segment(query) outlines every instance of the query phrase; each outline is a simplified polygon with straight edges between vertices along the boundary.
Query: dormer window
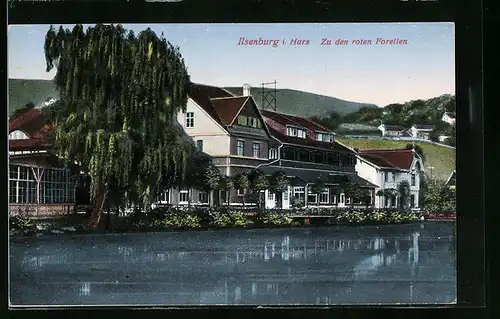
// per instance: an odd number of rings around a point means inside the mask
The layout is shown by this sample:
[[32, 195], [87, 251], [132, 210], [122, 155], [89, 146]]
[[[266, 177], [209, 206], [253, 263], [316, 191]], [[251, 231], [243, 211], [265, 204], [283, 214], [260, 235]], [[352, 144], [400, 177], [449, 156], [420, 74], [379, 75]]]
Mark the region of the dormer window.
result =
[[9, 139], [12, 140], [18, 140], [29, 139], [29, 137], [23, 132], [19, 130], [18, 130], [11, 132], [9, 135]]
[[306, 134], [305, 130], [294, 127], [287, 127], [287, 135], [289, 136], [302, 138], [306, 138]]
[[316, 139], [317, 141], [328, 142], [333, 142], [334, 140], [333, 135], [325, 133], [319, 132], [317, 132], [316, 135]]

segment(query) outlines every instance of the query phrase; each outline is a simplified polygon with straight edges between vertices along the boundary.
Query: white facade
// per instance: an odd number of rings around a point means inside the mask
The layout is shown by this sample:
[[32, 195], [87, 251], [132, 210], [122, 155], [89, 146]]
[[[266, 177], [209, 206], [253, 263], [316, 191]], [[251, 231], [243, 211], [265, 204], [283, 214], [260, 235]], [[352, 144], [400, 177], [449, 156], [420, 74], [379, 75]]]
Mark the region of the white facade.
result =
[[[198, 140], [203, 141], [202, 145], [203, 145], [202, 151], [209, 155], [214, 157], [221, 156], [228, 156], [230, 153], [230, 137], [228, 132], [221, 126], [199, 106], [191, 99], [189, 98], [187, 103], [186, 112], [179, 112], [177, 119], [187, 134], [192, 137], [196, 144]], [[193, 120], [188, 124], [188, 118]]]
[[444, 113], [442, 117], [442, 121], [443, 121], [451, 125], [454, 125], [456, 123], [456, 119], [453, 117], [451, 117], [448, 113]]
[[418, 129], [414, 127], [411, 128], [411, 133], [413, 137], [423, 138], [424, 139], [429, 139], [430, 137], [430, 133], [434, 130], [430, 129]]
[[[378, 186], [375, 190], [375, 194], [380, 190], [389, 189], [393, 189], [397, 190], [399, 183], [405, 180], [410, 184], [410, 205], [415, 209], [419, 208], [419, 197], [420, 173], [423, 166], [421, 161], [419, 158], [415, 157], [409, 170], [400, 170], [381, 168], [374, 164], [358, 156], [356, 166], [356, 170], [359, 176]], [[398, 202], [393, 202], [385, 197], [375, 196], [375, 208], [397, 207]]]
[[403, 130], [388, 130], [385, 125], [381, 124], [378, 128], [382, 133], [382, 136], [403, 136], [404, 133]]

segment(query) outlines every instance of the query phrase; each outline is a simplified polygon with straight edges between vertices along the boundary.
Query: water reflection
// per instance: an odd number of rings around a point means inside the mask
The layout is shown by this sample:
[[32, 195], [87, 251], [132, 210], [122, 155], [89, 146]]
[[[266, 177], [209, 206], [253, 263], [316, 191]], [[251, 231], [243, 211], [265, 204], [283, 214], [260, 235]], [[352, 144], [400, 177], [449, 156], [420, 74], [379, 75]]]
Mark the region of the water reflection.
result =
[[[55, 299], [60, 304], [91, 304], [111, 302], [121, 304], [138, 303], [183, 304], [187, 303], [218, 304], [286, 304], [293, 303], [326, 304], [380, 302], [436, 302], [444, 298], [455, 298], [454, 248], [448, 228], [427, 227], [423, 229], [417, 225], [392, 228], [390, 232], [373, 231], [355, 228], [342, 231], [322, 229], [305, 232], [301, 230], [285, 230], [271, 233], [242, 231], [225, 235], [201, 233], [196, 241], [191, 240], [190, 233], [148, 235], [131, 234], [114, 237], [97, 237], [84, 242], [78, 237], [69, 237], [61, 243], [55, 239], [11, 246], [11, 274], [37, 274], [31, 277], [12, 276], [12, 285], [17, 285], [13, 299], [43, 304]], [[26, 288], [34, 283], [40, 288], [31, 296]], [[76, 289], [72, 294], [68, 289]]]

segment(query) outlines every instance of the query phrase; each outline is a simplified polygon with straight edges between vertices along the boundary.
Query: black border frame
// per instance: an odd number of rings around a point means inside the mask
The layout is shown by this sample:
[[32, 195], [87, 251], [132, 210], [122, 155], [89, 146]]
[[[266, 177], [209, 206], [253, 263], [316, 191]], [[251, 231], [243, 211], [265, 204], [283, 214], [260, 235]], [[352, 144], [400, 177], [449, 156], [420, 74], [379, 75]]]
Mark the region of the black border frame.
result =
[[[455, 22], [456, 42], [456, 81], [457, 115], [460, 120], [457, 125], [457, 168], [459, 172], [457, 196], [457, 283], [458, 305], [450, 305], [399, 307], [388, 306], [374, 307], [323, 307], [279, 307], [268, 309], [258, 309], [243, 306], [221, 307], [210, 306], [178, 308], [159, 307], [68, 308], [45, 311], [24, 309], [11, 311], [12, 316], [40, 315], [49, 317], [60, 316], [86, 316], [96, 310], [107, 315], [121, 315], [127, 313], [140, 316], [158, 315], [163, 316], [194, 314], [205, 316], [212, 313], [232, 315], [263, 314], [296, 316], [340, 315], [353, 314], [350, 318], [360, 318], [375, 313], [385, 315], [392, 313], [398, 318], [405, 316], [418, 318], [428, 312], [441, 318], [453, 316], [480, 318], [485, 314], [487, 276], [485, 258], [485, 223], [484, 162], [482, 53], [482, 1], [472, 0], [447, 0], [427, 1], [403, 0], [379, 1], [375, 0], [313, 1], [290, 0], [286, 1], [262, 0], [188, 0], [172, 3], [147, 3], [142, 0], [56, 0], [52, 1], [34, 0], [7, 0], [8, 24], [52, 24], [110, 22], [133, 23], [209, 23], [319, 22], [429, 22], [448, 21]], [[8, 151], [2, 159], [7, 163]], [[3, 198], [7, 204], [9, 200], [5, 194]], [[8, 240], [8, 233], [4, 232], [4, 239]], [[5, 139], [3, 148], [8, 149]], [[7, 218], [5, 214], [3, 219], [7, 224]], [[2, 31], [7, 31], [5, 24]]]

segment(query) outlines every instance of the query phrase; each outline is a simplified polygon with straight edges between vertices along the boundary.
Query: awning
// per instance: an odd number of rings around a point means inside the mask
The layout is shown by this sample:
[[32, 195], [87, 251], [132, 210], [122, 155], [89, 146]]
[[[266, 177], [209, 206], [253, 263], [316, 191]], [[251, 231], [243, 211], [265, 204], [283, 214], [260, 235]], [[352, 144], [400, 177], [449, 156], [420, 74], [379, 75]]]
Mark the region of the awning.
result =
[[284, 172], [288, 178], [290, 178], [292, 186], [303, 186], [306, 184], [312, 184], [316, 182], [319, 177], [324, 180], [326, 185], [337, 185], [343, 182], [350, 182], [361, 187], [376, 188], [378, 187], [354, 173], [333, 173], [329, 171], [312, 170], [291, 168], [279, 166], [263, 166], [258, 169], [266, 174], [271, 175], [279, 171]]

